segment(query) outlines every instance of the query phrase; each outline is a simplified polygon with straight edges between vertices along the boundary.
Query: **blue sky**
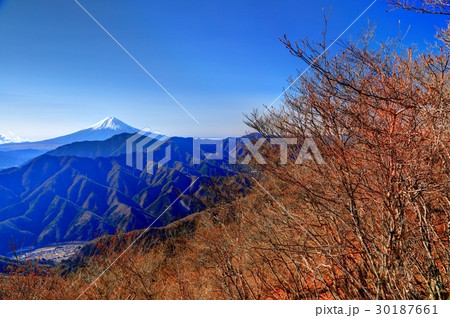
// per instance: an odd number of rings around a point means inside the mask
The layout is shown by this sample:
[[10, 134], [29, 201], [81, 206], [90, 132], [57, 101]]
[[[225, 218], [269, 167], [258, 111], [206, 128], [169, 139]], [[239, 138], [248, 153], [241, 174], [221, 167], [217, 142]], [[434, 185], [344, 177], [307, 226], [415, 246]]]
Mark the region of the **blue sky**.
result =
[[[242, 114], [271, 103], [287, 85], [286, 78], [307, 67], [289, 53], [277, 39], [285, 33], [291, 39], [305, 38], [319, 39], [323, 27], [322, 8], [333, 7], [328, 29], [330, 43], [373, 1], [327, 0], [301, 1], [191, 0], [154, 1], [150, 0], [78, 0], [81, 4], [175, 96], [199, 121], [199, 126], [171, 100], [72, 0], [0, 0], [0, 132], [11, 131], [24, 138], [34, 140], [66, 134], [83, 128], [108, 116], [114, 116], [137, 128], [150, 127], [171, 135], [196, 136], [217, 136], [238, 135], [247, 131]], [[398, 34], [400, 20], [403, 31], [411, 26], [404, 40], [406, 44], [415, 43], [421, 48], [425, 48], [425, 41], [434, 42], [435, 26], [444, 26], [445, 18], [398, 11], [389, 12], [385, 0], [379, 0], [342, 38], [347, 39], [357, 34], [370, 21], [377, 24], [377, 40], [383, 41]]]

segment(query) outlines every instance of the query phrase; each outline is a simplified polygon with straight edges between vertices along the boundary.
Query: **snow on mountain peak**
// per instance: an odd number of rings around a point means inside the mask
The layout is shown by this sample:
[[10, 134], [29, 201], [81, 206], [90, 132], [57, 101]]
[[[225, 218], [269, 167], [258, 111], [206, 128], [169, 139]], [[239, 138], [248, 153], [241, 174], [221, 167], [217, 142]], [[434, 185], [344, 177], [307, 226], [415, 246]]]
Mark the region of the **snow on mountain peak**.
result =
[[88, 129], [93, 130], [103, 130], [107, 129], [108, 130], [118, 130], [129, 129], [130, 127], [118, 119], [114, 117], [107, 117], [101, 121], [89, 127], [88, 128]]
[[0, 134], [0, 144], [15, 143], [23, 142], [26, 141], [10, 132], [6, 132], [5, 134]]

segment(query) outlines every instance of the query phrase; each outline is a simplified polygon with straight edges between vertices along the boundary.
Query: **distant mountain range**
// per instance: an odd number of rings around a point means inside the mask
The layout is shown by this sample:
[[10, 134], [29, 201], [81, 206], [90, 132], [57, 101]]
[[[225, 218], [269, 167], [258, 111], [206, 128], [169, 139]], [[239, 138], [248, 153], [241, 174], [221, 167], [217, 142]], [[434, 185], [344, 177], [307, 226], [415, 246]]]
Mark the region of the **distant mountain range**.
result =
[[[15, 242], [16, 246], [33, 246], [40, 247], [52, 244], [74, 241], [86, 241], [105, 234], [112, 234], [118, 231], [128, 231], [147, 227], [167, 208], [167, 212], [156, 222], [155, 226], [165, 225], [205, 208], [202, 202], [205, 196], [204, 186], [208, 184], [213, 177], [234, 174], [234, 168], [228, 164], [226, 159], [217, 161], [203, 161], [198, 165], [193, 165], [192, 156], [193, 139], [177, 137], [168, 140], [167, 144], [171, 146], [172, 158], [167, 164], [159, 168], [152, 174], [126, 166], [126, 141], [134, 134], [122, 133], [101, 141], [83, 141], [64, 145], [42, 155], [19, 167], [0, 171], [0, 254], [8, 254], [10, 242]], [[48, 141], [32, 144], [45, 145], [53, 145], [65, 141], [72, 141], [81, 138], [99, 138], [125, 130], [137, 130], [111, 117], [80, 132]], [[155, 152], [155, 158], [163, 157], [165, 147]], [[173, 206], [169, 206], [185, 189], [189, 189]], [[188, 188], [196, 178], [200, 179]]]
[[15, 140], [5, 140], [6, 143], [1, 142], [2, 135], [0, 138], [0, 170], [12, 167], [17, 167], [38, 156], [46, 152], [71, 143], [85, 141], [102, 141], [119, 134], [126, 133], [137, 133], [139, 130], [126, 124], [114, 117], [108, 117], [103, 120], [85, 129], [68, 135], [46, 140], [35, 142], [11, 142]]
[[18, 142], [22, 142], [25, 141], [11, 133], [7, 133], [5, 134], [0, 134], [0, 145], [3, 144]]

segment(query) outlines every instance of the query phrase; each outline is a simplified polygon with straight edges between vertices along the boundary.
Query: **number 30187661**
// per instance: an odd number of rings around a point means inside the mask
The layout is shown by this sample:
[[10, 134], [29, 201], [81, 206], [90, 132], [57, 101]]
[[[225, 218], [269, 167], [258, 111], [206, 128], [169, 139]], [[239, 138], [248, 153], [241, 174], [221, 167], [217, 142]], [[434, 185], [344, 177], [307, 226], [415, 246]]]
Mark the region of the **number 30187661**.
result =
[[406, 315], [416, 314], [420, 315], [424, 314], [425, 315], [434, 315], [438, 314], [436, 305], [409, 305], [376, 305], [376, 314], [390, 314], [397, 315], [395, 314]]

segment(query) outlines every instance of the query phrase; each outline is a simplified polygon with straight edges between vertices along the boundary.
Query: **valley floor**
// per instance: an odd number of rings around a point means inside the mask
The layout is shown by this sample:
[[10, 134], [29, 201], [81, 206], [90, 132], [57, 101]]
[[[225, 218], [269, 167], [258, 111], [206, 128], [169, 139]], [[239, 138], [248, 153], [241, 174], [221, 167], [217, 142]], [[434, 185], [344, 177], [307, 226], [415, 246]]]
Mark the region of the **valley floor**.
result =
[[77, 244], [69, 244], [53, 246], [41, 248], [27, 252], [20, 256], [19, 255], [19, 260], [23, 261], [27, 260], [31, 260], [50, 261], [56, 263], [66, 260], [77, 253], [81, 249], [83, 245], [79, 243]]

